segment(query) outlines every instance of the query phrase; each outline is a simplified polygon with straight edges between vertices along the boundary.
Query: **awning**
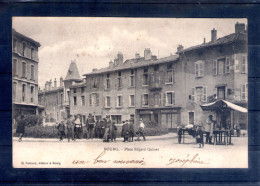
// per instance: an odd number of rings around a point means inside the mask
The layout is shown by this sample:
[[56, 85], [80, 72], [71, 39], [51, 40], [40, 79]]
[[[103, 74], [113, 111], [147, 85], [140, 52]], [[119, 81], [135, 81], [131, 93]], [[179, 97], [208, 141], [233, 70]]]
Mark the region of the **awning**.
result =
[[230, 108], [230, 109], [238, 111], [243, 113], [247, 113], [247, 109], [245, 108], [232, 103], [225, 100], [218, 100], [214, 102], [208, 104], [200, 105], [203, 111], [204, 110], [215, 110], [220, 109], [226, 107]]

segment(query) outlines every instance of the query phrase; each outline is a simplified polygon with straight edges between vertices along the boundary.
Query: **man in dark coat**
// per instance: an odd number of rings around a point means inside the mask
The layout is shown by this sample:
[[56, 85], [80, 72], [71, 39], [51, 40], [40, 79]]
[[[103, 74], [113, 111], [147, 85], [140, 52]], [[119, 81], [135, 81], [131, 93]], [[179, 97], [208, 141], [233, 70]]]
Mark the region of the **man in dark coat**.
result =
[[70, 137], [73, 141], [75, 141], [74, 136], [74, 126], [75, 128], [74, 124], [75, 126], [74, 121], [74, 116], [70, 115], [70, 117], [67, 121], [66, 123], [67, 127], [67, 132], [68, 142], [70, 141]]
[[95, 120], [94, 116], [90, 113], [88, 117], [86, 125], [88, 134], [88, 139], [92, 139], [93, 138], [93, 134], [95, 125]]
[[133, 142], [134, 134], [134, 120], [132, 118], [128, 121], [130, 122], [129, 125], [129, 142]]
[[105, 132], [103, 137], [103, 141], [105, 142], [109, 142], [109, 137], [110, 133], [109, 129], [111, 124], [111, 120], [110, 120], [109, 116], [107, 116], [105, 122]]
[[123, 122], [122, 131], [121, 135], [124, 139], [123, 143], [124, 142], [127, 142], [129, 137], [129, 127], [128, 120], [124, 121]]
[[117, 127], [115, 126], [115, 122], [114, 122], [110, 125], [109, 130], [109, 131], [111, 142], [116, 141]]
[[65, 127], [64, 122], [62, 119], [61, 121], [58, 125], [57, 127], [59, 136], [60, 137], [60, 141], [62, 141], [64, 136], [65, 136]]
[[17, 141], [21, 142], [22, 140], [23, 134], [24, 136], [26, 122], [25, 119], [24, 115], [21, 115], [19, 119], [17, 119], [17, 126], [16, 133], [21, 134], [19, 136], [19, 140]]
[[197, 126], [196, 135], [196, 143], [199, 144], [199, 148], [204, 147], [204, 141], [203, 137], [204, 139], [203, 135], [202, 126]]

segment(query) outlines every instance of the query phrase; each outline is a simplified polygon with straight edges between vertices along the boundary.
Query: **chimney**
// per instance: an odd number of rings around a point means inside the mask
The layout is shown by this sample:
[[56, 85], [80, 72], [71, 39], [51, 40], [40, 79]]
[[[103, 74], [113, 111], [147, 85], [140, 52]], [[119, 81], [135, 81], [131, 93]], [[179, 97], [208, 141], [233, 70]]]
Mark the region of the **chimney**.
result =
[[49, 83], [49, 90], [53, 89], [52, 88], [52, 80], [50, 80]]
[[216, 31], [214, 27], [212, 31], [211, 29], [211, 41], [214, 42], [217, 40], [217, 29]]
[[117, 57], [119, 66], [120, 65], [124, 64], [123, 63], [123, 56], [122, 52], [118, 52]]
[[144, 59], [146, 60], [150, 60], [152, 56], [152, 54], [150, 48], [145, 48], [144, 53]]
[[136, 53], [135, 56], [136, 60], [138, 58], [140, 58], [140, 54], [138, 53]]
[[45, 86], [45, 90], [48, 90], [48, 81], [46, 81]]
[[113, 68], [114, 64], [112, 60], [109, 62], [109, 68]]
[[178, 45], [177, 50], [177, 52], [182, 52], [184, 47], [182, 45]]
[[206, 42], [206, 38], [204, 36], [203, 43], [204, 45]]
[[64, 86], [63, 85], [63, 79], [64, 78], [60, 77], [60, 87]]
[[235, 33], [240, 33], [244, 31], [245, 31], [245, 24], [243, 23], [238, 23], [238, 21], [235, 25]]
[[97, 71], [97, 68], [93, 68], [92, 71], [93, 72]]
[[58, 87], [57, 86], [57, 82], [55, 77], [54, 84], [54, 88]]

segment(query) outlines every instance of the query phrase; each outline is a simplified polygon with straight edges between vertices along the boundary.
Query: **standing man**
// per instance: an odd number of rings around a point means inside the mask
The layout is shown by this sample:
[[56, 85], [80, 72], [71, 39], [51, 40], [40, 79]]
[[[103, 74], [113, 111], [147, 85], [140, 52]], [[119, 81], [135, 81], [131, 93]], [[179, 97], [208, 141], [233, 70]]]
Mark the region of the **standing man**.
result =
[[93, 137], [93, 132], [95, 125], [95, 120], [94, 116], [90, 113], [87, 120], [87, 127], [88, 135], [88, 139], [92, 139]]
[[65, 127], [64, 122], [62, 119], [61, 121], [58, 125], [57, 127], [59, 136], [60, 137], [60, 141], [64, 140], [63, 139], [63, 136], [65, 136]]
[[133, 142], [134, 134], [134, 122], [133, 118], [129, 118], [131, 119], [128, 121], [130, 121], [129, 128], [129, 142]]
[[138, 134], [138, 138], [137, 141], [140, 141], [140, 136], [142, 136], [144, 141], [146, 141], [144, 133], [144, 128], [145, 126], [141, 117], [140, 122], [140, 126], [138, 132], [139, 136]]
[[16, 133], [20, 134], [19, 135], [19, 140], [17, 141], [21, 142], [22, 140], [23, 134], [24, 136], [26, 122], [25, 119], [24, 115], [21, 115], [19, 119], [17, 121], [17, 126]]
[[206, 123], [205, 131], [206, 133], [206, 144], [212, 144], [212, 139], [213, 133], [214, 123], [213, 116], [211, 115], [209, 115], [207, 120]]
[[72, 115], [70, 115], [70, 117], [67, 121], [67, 132], [68, 142], [70, 141], [70, 137], [73, 141], [75, 141], [74, 136], [74, 127], [75, 129], [74, 122], [74, 116]]
[[128, 121], [126, 120], [127, 121], [123, 121], [123, 123], [121, 135], [124, 139], [123, 143], [124, 142], [128, 141], [128, 129], [129, 131]]
[[75, 121], [75, 138], [76, 138], [80, 139], [80, 135], [82, 126], [80, 119], [80, 115], [78, 115], [76, 120]]

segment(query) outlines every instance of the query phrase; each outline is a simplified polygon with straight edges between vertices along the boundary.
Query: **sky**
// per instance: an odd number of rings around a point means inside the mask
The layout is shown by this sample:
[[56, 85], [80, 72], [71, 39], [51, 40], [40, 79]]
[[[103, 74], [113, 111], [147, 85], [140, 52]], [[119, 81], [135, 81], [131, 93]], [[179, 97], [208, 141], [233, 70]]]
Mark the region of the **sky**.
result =
[[246, 19], [203, 19], [159, 18], [122, 18], [64, 17], [13, 17], [13, 28], [17, 31], [39, 42], [41, 46], [39, 49], [39, 87], [43, 88], [46, 81], [57, 79], [61, 77], [65, 78], [67, 71], [72, 60], [76, 60], [80, 75], [91, 72], [93, 68], [100, 68], [107, 67], [110, 61], [115, 59], [118, 52], [122, 52], [124, 56], [124, 60], [133, 58], [137, 52], [143, 57], [145, 48], [151, 48], [152, 54], [160, 58], [166, 57], [175, 53], [179, 44], [183, 45], [186, 48], [203, 43], [203, 38], [206, 38], [206, 42], [210, 41], [211, 37], [211, 29], [216, 28], [218, 38], [235, 32], [235, 26], [236, 22], [248, 24]]

